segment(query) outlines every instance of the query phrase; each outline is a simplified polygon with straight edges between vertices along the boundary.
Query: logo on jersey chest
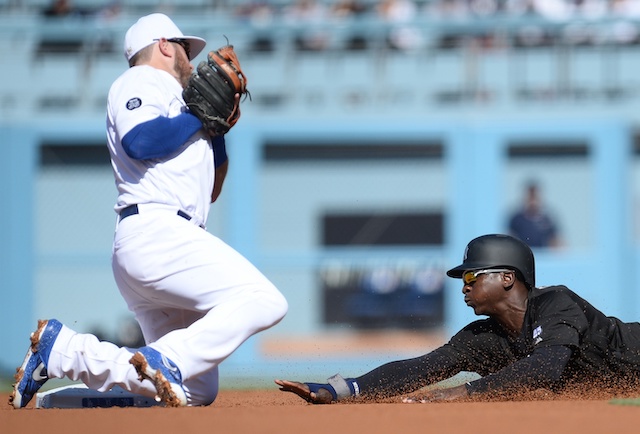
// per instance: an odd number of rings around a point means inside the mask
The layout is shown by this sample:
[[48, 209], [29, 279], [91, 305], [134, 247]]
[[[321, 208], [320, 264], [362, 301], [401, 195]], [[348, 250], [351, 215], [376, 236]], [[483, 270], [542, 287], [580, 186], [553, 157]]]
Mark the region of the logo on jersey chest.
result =
[[540, 325], [533, 330], [533, 344], [535, 345], [542, 341], [542, 337], [541, 336], [542, 332], [542, 328]]
[[140, 107], [141, 105], [141, 99], [137, 97], [130, 99], [126, 104], [126, 108], [129, 110], [133, 110]]

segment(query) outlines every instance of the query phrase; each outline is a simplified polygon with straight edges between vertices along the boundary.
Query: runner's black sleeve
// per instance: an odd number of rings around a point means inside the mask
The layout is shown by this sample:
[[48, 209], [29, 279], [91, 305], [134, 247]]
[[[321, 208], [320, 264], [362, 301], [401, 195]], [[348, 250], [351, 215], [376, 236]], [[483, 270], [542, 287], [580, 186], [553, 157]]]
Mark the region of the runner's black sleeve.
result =
[[415, 358], [391, 362], [380, 366], [355, 379], [358, 385], [361, 394], [372, 396], [393, 396], [405, 393], [410, 393], [430, 384], [449, 378], [462, 370], [461, 362], [454, 354], [446, 348], [441, 347], [435, 351]]
[[467, 389], [470, 394], [490, 392], [498, 392], [524, 388], [536, 388], [547, 387], [554, 384], [560, 379], [563, 371], [572, 356], [572, 349], [567, 346], [557, 345], [536, 349], [532, 354], [509, 365], [497, 372], [467, 383]]

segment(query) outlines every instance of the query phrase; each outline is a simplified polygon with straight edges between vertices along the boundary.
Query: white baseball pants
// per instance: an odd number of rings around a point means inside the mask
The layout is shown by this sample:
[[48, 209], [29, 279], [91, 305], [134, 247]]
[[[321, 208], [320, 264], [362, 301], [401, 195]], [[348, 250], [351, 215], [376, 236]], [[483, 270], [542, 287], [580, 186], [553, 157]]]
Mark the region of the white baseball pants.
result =
[[[218, 390], [218, 365], [252, 335], [275, 325], [284, 317], [288, 308], [286, 300], [270, 281], [245, 258], [218, 238], [176, 214], [176, 210], [143, 208], [139, 214], [130, 216], [118, 223], [115, 234], [112, 263], [115, 279], [121, 293], [140, 325], [147, 344], [172, 360], [180, 368], [189, 405], [208, 405], [215, 400]], [[136, 349], [120, 348], [108, 342], [99, 342], [93, 335], [76, 333], [65, 326], [53, 347], [48, 366], [49, 376], [83, 381], [89, 388], [104, 391], [118, 385], [134, 393], [153, 396], [157, 393], [150, 381], [139, 382], [134, 368], [128, 362]]]

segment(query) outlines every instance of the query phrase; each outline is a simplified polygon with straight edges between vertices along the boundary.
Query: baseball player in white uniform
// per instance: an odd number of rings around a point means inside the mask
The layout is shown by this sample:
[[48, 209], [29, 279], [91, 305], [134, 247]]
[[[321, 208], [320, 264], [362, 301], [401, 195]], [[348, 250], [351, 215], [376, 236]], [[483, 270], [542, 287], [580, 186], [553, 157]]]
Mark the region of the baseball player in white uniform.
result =
[[208, 405], [215, 400], [218, 390], [218, 366], [249, 337], [278, 323], [285, 315], [288, 307], [285, 299], [269, 280], [238, 252], [204, 229], [210, 206], [219, 195], [228, 165], [224, 137], [209, 137], [199, 120], [186, 109], [181, 93], [193, 70], [190, 61], [206, 47], [204, 39], [184, 35], [168, 16], [161, 14], [152, 14], [139, 19], [126, 33], [124, 49], [130, 68], [115, 80], [109, 92], [107, 114], [107, 138], [118, 194], [115, 210], [118, 215], [113, 246], [112, 266], [118, 288], [140, 325], [147, 345], [139, 349], [122, 348], [110, 343], [98, 341], [94, 335], [77, 333], [55, 319], [41, 321], [31, 338], [32, 344], [18, 372], [10, 401], [15, 408], [24, 407], [49, 378], [68, 378], [82, 381], [91, 389], [106, 391], [117, 385], [133, 393], [155, 397], [169, 406]]

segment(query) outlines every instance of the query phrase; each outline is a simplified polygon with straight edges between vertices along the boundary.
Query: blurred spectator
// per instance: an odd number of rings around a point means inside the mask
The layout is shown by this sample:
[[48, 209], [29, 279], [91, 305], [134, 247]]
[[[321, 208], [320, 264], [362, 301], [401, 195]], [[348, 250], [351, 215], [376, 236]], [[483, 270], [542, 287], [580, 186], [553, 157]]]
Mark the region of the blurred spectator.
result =
[[327, 7], [324, 3], [314, 0], [295, 0], [292, 4], [284, 8], [283, 12], [283, 16], [286, 22], [300, 26], [300, 30], [296, 38], [296, 47], [302, 51], [317, 51], [327, 49], [330, 39], [328, 30], [324, 25], [328, 20], [329, 12]]
[[122, 5], [121, 0], [110, 0], [105, 6], [98, 9], [97, 8], [96, 17], [100, 23], [106, 23], [119, 18], [122, 12]]
[[331, 8], [331, 15], [332, 19], [341, 20], [345, 20], [360, 17], [370, 12], [369, 7], [364, 3], [358, 0], [338, 0]]
[[504, 14], [511, 16], [528, 16], [534, 14], [535, 5], [534, 7], [535, 0], [505, 0], [504, 5]]
[[425, 10], [427, 16], [437, 19], [450, 20], [463, 20], [468, 18], [469, 14], [469, 8], [466, 0], [433, 0], [426, 3]]
[[120, 18], [122, 11], [122, 0], [111, 0], [100, 8], [96, 9], [94, 16], [95, 20], [95, 30], [92, 40], [93, 45], [91, 48], [91, 53], [95, 54], [106, 53], [114, 53], [117, 51], [116, 44], [113, 37], [112, 28], [113, 23]]
[[617, 17], [632, 18], [636, 18], [640, 16], [640, 0], [610, 0], [609, 5], [609, 10], [611, 15]]
[[271, 23], [276, 13], [273, 6], [269, 1], [262, 0], [253, 1], [239, 4], [235, 9], [234, 13], [236, 17], [243, 21], [247, 22], [259, 27], [266, 26]]
[[477, 17], [488, 17], [495, 16], [498, 12], [500, 6], [497, 0], [469, 0], [469, 8], [473, 15]]
[[400, 50], [412, 50], [420, 47], [423, 42], [422, 32], [419, 28], [408, 23], [414, 20], [418, 12], [416, 3], [411, 0], [381, 0], [376, 9], [378, 17], [384, 21], [393, 25], [387, 37], [388, 44], [390, 48]]
[[254, 30], [251, 34], [249, 49], [252, 52], [265, 53], [273, 52], [275, 48], [274, 37], [271, 26], [276, 14], [275, 8], [271, 2], [264, 0], [257, 0], [239, 4], [235, 8], [233, 12], [236, 18], [243, 24], [250, 24]]
[[69, 15], [73, 13], [73, 8], [69, 0], [53, 0], [51, 4], [47, 8], [43, 10], [43, 15], [49, 17], [56, 17], [65, 16]]
[[71, 0], [52, 0], [49, 6], [45, 8], [42, 12], [43, 16], [52, 18], [57, 17], [83, 16], [90, 15], [91, 11], [82, 9], [77, 7], [73, 4]]
[[564, 20], [570, 18], [570, 12], [568, 6], [566, 2], [562, 0], [533, 0], [533, 6], [536, 13], [545, 18], [553, 20]]
[[416, 4], [411, 0], [382, 0], [378, 3], [377, 8], [378, 16], [384, 20], [390, 22], [405, 22], [411, 20], [415, 17], [417, 10]]
[[525, 242], [531, 247], [557, 247], [561, 245], [558, 233], [558, 228], [552, 217], [544, 210], [541, 199], [538, 184], [535, 182], [531, 182], [526, 186], [524, 202], [523, 206], [512, 215], [509, 221], [509, 230], [510, 234]]
[[[369, 3], [365, 3], [360, 0], [337, 0], [332, 6], [330, 10], [331, 20], [335, 23], [340, 23], [358, 19], [371, 14], [371, 8]], [[366, 33], [362, 31], [359, 27], [353, 26], [349, 35], [345, 37], [344, 45], [343, 49], [354, 51], [365, 50], [368, 46], [369, 41]]]
[[582, 18], [597, 19], [604, 18], [608, 13], [608, 11], [610, 0], [571, 0], [574, 10], [574, 15], [577, 15]]

